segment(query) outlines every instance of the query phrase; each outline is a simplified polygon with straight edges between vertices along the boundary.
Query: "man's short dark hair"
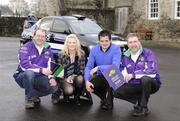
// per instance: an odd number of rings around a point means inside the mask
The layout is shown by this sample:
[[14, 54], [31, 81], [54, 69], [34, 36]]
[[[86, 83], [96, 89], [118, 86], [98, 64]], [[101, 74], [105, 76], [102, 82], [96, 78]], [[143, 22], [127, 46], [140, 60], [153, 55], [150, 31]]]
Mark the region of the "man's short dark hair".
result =
[[98, 35], [98, 36], [99, 41], [101, 36], [102, 37], [108, 36], [110, 41], [111, 39], [111, 32], [107, 30], [103, 30], [101, 31], [100, 31]]

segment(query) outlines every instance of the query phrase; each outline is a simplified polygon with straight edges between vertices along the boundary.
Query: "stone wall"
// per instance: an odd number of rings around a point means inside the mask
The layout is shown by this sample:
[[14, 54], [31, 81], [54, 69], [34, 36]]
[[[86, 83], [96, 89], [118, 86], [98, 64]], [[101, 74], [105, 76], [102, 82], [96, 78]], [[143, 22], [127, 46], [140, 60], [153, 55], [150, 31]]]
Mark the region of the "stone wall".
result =
[[[130, 32], [134, 32], [138, 30], [151, 30], [152, 32], [152, 40], [159, 41], [180, 41], [180, 20], [176, 19], [174, 14], [175, 10], [174, 5], [175, 7], [175, 2], [172, 0], [159, 0], [159, 8], [160, 12], [159, 15], [159, 19], [155, 20], [152, 20], [148, 18], [148, 4], [149, 0], [139, 0], [135, 1], [136, 0], [132, 1], [132, 6], [129, 6], [128, 24], [127, 25], [126, 30], [124, 34], [125, 36]], [[142, 37], [141, 39], [143, 39]]]
[[[130, 32], [143, 31], [141, 30], [148, 31], [152, 31], [152, 40], [159, 41], [180, 41], [180, 20], [172, 19], [168, 16], [164, 15], [161, 16], [161, 19], [157, 20], [152, 20], [144, 19], [141, 14], [135, 13], [131, 11], [130, 9], [131, 13], [129, 13], [129, 17], [128, 24], [125, 35], [126, 35]], [[139, 39], [142, 39], [143, 41], [144, 37], [143, 37]]]
[[23, 25], [25, 18], [21, 17], [0, 17], [0, 36], [20, 36], [21, 33], [23, 29]]

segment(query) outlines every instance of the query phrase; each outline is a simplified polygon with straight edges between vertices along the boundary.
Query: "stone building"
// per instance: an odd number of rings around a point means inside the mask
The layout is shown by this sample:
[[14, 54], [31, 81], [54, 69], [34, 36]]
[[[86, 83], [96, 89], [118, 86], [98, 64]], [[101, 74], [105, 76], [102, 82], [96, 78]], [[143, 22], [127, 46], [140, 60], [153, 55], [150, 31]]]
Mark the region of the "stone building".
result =
[[[115, 30], [123, 34], [127, 32], [133, 31], [141, 29], [146, 30], [151, 30], [153, 33], [153, 39], [155, 40], [159, 39], [163, 40], [170, 39], [178, 40], [180, 31], [180, 26], [179, 22], [180, 16], [180, 0], [112, 0], [112, 2], [109, 1], [110, 3], [109, 6], [115, 9], [116, 19], [115, 18], [116, 22]], [[115, 2], [114, 3], [114, 4], [111, 3]]]
[[88, 9], [97, 9], [98, 5], [98, 1], [100, 1], [100, 5], [98, 6], [104, 9], [102, 10], [109, 9], [114, 10], [114, 19], [110, 19], [113, 20], [114, 26], [114, 30], [118, 33], [125, 35], [131, 31], [135, 31], [144, 30], [144, 34], [147, 31], [152, 31], [153, 33], [153, 39], [167, 39], [171, 38], [172, 39], [176, 39], [180, 32], [179, 22], [180, 16], [180, 0], [65, 0], [67, 4], [65, 5], [69, 5], [75, 8], [81, 8], [85, 10]]
[[[180, 0], [64, 0], [65, 6], [67, 11], [67, 15], [76, 14], [81, 14], [94, 19], [101, 24], [107, 28], [114, 30], [118, 33], [126, 36], [128, 32], [143, 30], [146, 34], [146, 30], [149, 30], [153, 32], [153, 39], [156, 40], [160, 38], [164, 40], [170, 38], [176, 40], [180, 37], [180, 20], [179, 22], [180, 16]], [[32, 10], [31, 11], [36, 9], [37, 12], [40, 18], [41, 17], [49, 15], [60, 15], [60, 10], [59, 8], [61, 0], [33, 0], [36, 1], [40, 1], [35, 3], [31, 6]], [[17, 5], [11, 4], [12, 8], [15, 6], [21, 6], [25, 9], [26, 7], [20, 4], [22, 0], [11, 0], [11, 2], [15, 1], [19, 1]], [[17, 9], [12, 9], [15, 10]]]

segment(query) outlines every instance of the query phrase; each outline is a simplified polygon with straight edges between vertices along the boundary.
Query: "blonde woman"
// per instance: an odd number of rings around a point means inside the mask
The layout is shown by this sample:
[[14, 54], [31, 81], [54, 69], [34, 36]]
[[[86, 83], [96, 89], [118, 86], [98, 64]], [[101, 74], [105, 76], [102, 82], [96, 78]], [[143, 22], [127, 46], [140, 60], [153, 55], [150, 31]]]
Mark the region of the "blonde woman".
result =
[[[63, 80], [61, 84], [61, 87], [64, 93], [64, 98], [67, 103], [69, 100], [69, 96], [73, 95], [74, 93], [74, 98], [76, 102], [77, 105], [80, 105], [79, 98], [82, 93], [83, 86], [84, 82], [83, 76], [84, 72], [86, 59], [85, 58], [85, 54], [83, 50], [81, 48], [80, 42], [76, 35], [75, 34], [71, 34], [66, 37], [64, 45], [64, 49], [59, 53], [58, 57], [57, 62], [62, 65], [65, 66], [69, 65], [73, 63], [76, 63], [76, 67], [74, 73]], [[52, 95], [52, 102], [55, 104], [59, 102], [59, 96], [57, 93]]]

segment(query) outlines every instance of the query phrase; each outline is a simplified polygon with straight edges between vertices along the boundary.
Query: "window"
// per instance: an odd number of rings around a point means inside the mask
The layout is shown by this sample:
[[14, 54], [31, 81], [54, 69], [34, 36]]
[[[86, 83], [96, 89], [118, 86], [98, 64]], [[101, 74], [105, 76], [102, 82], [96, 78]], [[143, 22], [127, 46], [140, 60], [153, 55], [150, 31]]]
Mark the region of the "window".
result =
[[158, 19], [159, 17], [159, 7], [158, 0], [149, 0], [149, 19]]
[[40, 28], [47, 31], [50, 31], [50, 29], [52, 25], [52, 18], [45, 18], [47, 19], [43, 19], [40, 25]]
[[175, 0], [175, 17], [176, 19], [180, 19], [180, 0]]
[[80, 21], [76, 22], [71, 22], [70, 24], [72, 28], [73, 31], [77, 34], [97, 34], [102, 30], [101, 27], [94, 22], [87, 22], [83, 21]]
[[54, 22], [52, 30], [54, 32], [60, 33], [64, 33], [65, 31], [65, 30], [69, 29], [68, 28], [65, 22], [59, 19], [55, 19]]

